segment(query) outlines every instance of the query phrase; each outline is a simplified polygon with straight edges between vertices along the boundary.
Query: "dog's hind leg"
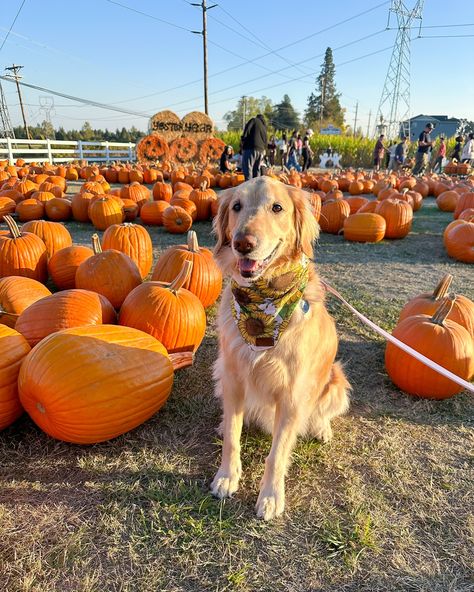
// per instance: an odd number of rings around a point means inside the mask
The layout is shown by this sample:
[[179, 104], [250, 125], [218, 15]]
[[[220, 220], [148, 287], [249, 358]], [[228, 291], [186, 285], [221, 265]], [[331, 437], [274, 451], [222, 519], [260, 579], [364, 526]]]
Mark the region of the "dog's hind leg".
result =
[[[223, 439], [222, 459], [220, 467], [213, 480], [211, 487], [212, 494], [221, 499], [230, 496], [237, 491], [241, 474], [240, 443], [244, 412], [244, 395], [242, 387], [232, 378], [232, 373], [221, 372], [224, 376], [218, 376], [218, 388], [221, 394], [223, 406], [223, 419], [222, 423]], [[218, 373], [218, 365], [216, 365], [216, 376]]]
[[308, 425], [308, 430], [309, 434], [324, 442], [330, 441], [332, 437], [332, 430], [330, 422], [333, 418], [345, 413], [349, 406], [349, 398], [348, 393], [351, 388], [339, 362], [333, 364], [329, 380], [323, 391], [309, 420]]

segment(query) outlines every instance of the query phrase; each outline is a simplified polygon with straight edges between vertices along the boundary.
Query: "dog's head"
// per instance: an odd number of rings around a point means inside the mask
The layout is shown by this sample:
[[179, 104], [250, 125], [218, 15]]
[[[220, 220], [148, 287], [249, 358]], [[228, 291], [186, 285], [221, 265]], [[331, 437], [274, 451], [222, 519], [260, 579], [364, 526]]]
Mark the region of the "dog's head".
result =
[[303, 254], [313, 257], [313, 243], [318, 235], [318, 226], [310, 209], [309, 201], [302, 190], [264, 176], [254, 179], [234, 188], [227, 190], [221, 194], [218, 213], [214, 221], [214, 228], [217, 235], [217, 242], [214, 252], [216, 258], [223, 271], [230, 274], [236, 274], [251, 281], [256, 279], [286, 261], [299, 258]]

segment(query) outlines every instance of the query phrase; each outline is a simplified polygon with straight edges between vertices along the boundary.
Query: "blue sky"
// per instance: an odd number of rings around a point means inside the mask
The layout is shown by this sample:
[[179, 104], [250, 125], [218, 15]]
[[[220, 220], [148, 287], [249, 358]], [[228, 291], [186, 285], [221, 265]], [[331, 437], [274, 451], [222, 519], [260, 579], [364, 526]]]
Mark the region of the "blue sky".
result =
[[[107, 0], [84, 0], [80, 3], [70, 0], [27, 0], [0, 54], [0, 70], [14, 62], [24, 65], [24, 81], [76, 96], [117, 106], [147, 115], [168, 108], [182, 116], [193, 110], [203, 110], [202, 87], [202, 38], [188, 31], [201, 29], [201, 12], [186, 0], [115, 0], [122, 4], [156, 17], [151, 18], [126, 9]], [[392, 51], [387, 50], [361, 60], [356, 58], [394, 45], [396, 30], [386, 30], [389, 2], [370, 0], [356, 2], [349, 0], [292, 2], [280, 0], [217, 0], [218, 6], [208, 12], [209, 57], [209, 93], [210, 115], [219, 127], [224, 127], [223, 113], [234, 108], [240, 95], [267, 96], [277, 103], [286, 92], [297, 109], [303, 113], [327, 45], [333, 48], [336, 67], [336, 82], [349, 123], [354, 121], [355, 103], [359, 102], [358, 124], [366, 129], [370, 109], [374, 118]], [[446, 114], [474, 120], [474, 84], [471, 73], [474, 38], [474, 26], [423, 29], [423, 38], [412, 41], [412, 76], [411, 113]], [[79, 129], [86, 119], [95, 127], [147, 127], [147, 118], [113, 112], [54, 97], [53, 125]], [[425, 0], [423, 26], [474, 24], [474, 2], [470, 0], [449, 4], [442, 0]], [[28, 118], [32, 125], [44, 119], [39, 98], [47, 93], [23, 89]], [[21, 0], [1, 0], [0, 39], [4, 38], [21, 4]], [[5, 81], [3, 85], [13, 124], [21, 123], [15, 86]], [[346, 19], [350, 20], [325, 32], [317, 32]], [[369, 11], [364, 16], [350, 19], [362, 11]], [[415, 0], [404, 0], [409, 7]]]

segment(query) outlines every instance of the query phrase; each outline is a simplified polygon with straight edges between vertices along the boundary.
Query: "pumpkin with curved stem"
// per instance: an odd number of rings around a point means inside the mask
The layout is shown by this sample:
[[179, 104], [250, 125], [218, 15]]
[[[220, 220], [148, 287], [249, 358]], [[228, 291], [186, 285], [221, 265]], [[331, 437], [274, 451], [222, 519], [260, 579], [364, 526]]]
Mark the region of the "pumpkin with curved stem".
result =
[[158, 201], [148, 202], [141, 207], [140, 213], [140, 217], [143, 223], [147, 225], [155, 225], [159, 226], [163, 225], [163, 214], [165, 210], [169, 207], [169, 203], [163, 199]]
[[114, 249], [102, 250], [98, 235], [94, 233], [92, 240], [94, 255], [81, 263], [77, 269], [75, 279], [76, 287], [95, 292], [106, 297], [116, 309], [120, 308], [126, 297], [133, 289], [140, 285], [142, 280], [139, 269], [129, 256]]
[[408, 203], [397, 199], [387, 198], [379, 203], [375, 210], [375, 213], [381, 215], [386, 220], [386, 229], [385, 238], [393, 239], [397, 239], [405, 237], [410, 232], [413, 218], [413, 209]]
[[125, 300], [120, 311], [119, 324], [136, 328], [147, 332], [159, 339], [170, 353], [182, 351], [196, 351], [204, 337], [206, 325], [206, 315], [201, 301], [193, 294], [182, 287], [188, 279], [193, 265], [191, 261], [185, 261], [180, 272], [170, 284], [152, 281], [144, 283], [129, 294]]
[[100, 324], [110, 324], [115, 322], [116, 318], [115, 312], [110, 302], [102, 295], [87, 290], [77, 289], [71, 289], [58, 292], [34, 302], [19, 315], [15, 326], [16, 330], [21, 333], [32, 347], [49, 334], [68, 328]]
[[110, 226], [104, 233], [102, 240], [102, 250], [114, 249], [128, 255], [136, 264], [140, 272], [142, 278], [146, 277], [150, 271], [153, 260], [153, 248], [151, 238], [147, 230], [143, 226], [127, 223]]
[[218, 298], [222, 289], [222, 275], [216, 263], [210, 250], [199, 246], [197, 236], [194, 231], [188, 231], [187, 245], [179, 245], [170, 247], [161, 254], [156, 264], [152, 277], [152, 281], [171, 282], [182, 268], [184, 261], [192, 261], [193, 265], [188, 279], [184, 282], [183, 287], [197, 296], [205, 308], [212, 305]]
[[173, 193], [173, 189], [171, 185], [162, 181], [159, 181], [154, 184], [152, 191], [152, 196], [155, 201], [164, 201], [168, 202], [171, 200]]
[[46, 221], [42, 220], [33, 220], [22, 225], [22, 231], [30, 232], [38, 236], [43, 241], [46, 246], [48, 259], [56, 252], [59, 250], [72, 245], [72, 238], [69, 232], [65, 226], [57, 222]]
[[446, 231], [444, 239], [446, 249], [449, 256], [457, 260], [467, 263], [474, 263], [474, 222], [456, 220], [455, 222], [462, 222]]
[[123, 206], [113, 196], [104, 196], [97, 199], [92, 198], [88, 210], [88, 215], [95, 228], [99, 230], [104, 230], [114, 224], [120, 224], [123, 220]]
[[37, 236], [30, 232], [25, 232], [21, 231], [11, 216], [5, 216], [4, 218], [9, 230], [9, 234], [5, 234], [0, 233], [0, 277], [13, 276], [21, 276], [31, 278], [44, 283], [47, 279], [47, 251], [45, 243]]
[[79, 266], [85, 260], [94, 255], [93, 250], [85, 246], [70, 246], [55, 252], [48, 262], [48, 271], [56, 287], [60, 290], [72, 289], [76, 287], [75, 282], [76, 273]]
[[195, 189], [189, 194], [189, 199], [195, 203], [197, 211], [197, 215], [196, 219], [199, 221], [204, 221], [210, 219], [211, 209], [211, 201], [218, 198], [217, 197], [213, 189], [208, 189], [207, 181], [204, 181], [201, 185], [199, 189]]
[[359, 242], [368, 242], [375, 243], [380, 241], [384, 238], [386, 227], [385, 219], [380, 215], [373, 213], [358, 213], [351, 215], [345, 219], [343, 228], [344, 232], [344, 238], [347, 240]]
[[[69, 329], [50, 335], [37, 345], [24, 361], [19, 376], [18, 384], [21, 403], [33, 420], [41, 429], [54, 438], [79, 444], [91, 444], [111, 439], [138, 426], [157, 412], [169, 396], [173, 381], [173, 367], [163, 345], [148, 334], [130, 328], [110, 325], [96, 325]], [[64, 381], [64, 375], [73, 378]]]
[[8, 276], [0, 279], [0, 323], [13, 328], [19, 315], [29, 306], [35, 302], [51, 294], [50, 290], [41, 283], [33, 279], [19, 276]]
[[339, 199], [335, 200], [329, 200], [325, 201], [321, 208], [321, 211], [319, 223], [322, 231], [328, 233], [337, 234], [343, 227], [344, 221], [350, 214], [350, 205], [344, 200]]
[[186, 232], [191, 228], [193, 221], [191, 216], [182, 208], [178, 206], [170, 206], [164, 210], [162, 218], [164, 226], [168, 232], [175, 234], [182, 234]]
[[[447, 294], [452, 282], [453, 278], [452, 274], [446, 274], [440, 281], [432, 293], [423, 293], [413, 298], [405, 305], [400, 314], [398, 321], [399, 323], [407, 317], [419, 314], [425, 314], [430, 315], [434, 313], [439, 306], [440, 302]], [[451, 310], [448, 315], [447, 318], [461, 325], [474, 337], [474, 303], [466, 297], [462, 295], [456, 295]]]
[[23, 414], [23, 409], [18, 396], [18, 388], [17, 383], [21, 365], [31, 348], [23, 336], [12, 328], [0, 324], [0, 358], [1, 362], [0, 367], [0, 430], [4, 429], [10, 425]]
[[[414, 349], [458, 376], [469, 381], [474, 372], [474, 349], [473, 340], [466, 329], [457, 323], [447, 319], [455, 299], [447, 297], [442, 300], [433, 316], [425, 315], [416, 315], [405, 318], [393, 331], [393, 336]], [[462, 387], [439, 374], [393, 344], [388, 342], [385, 354], [385, 364], [387, 372], [394, 383], [402, 390], [408, 393], [425, 398], [442, 399], [450, 397], [461, 391]]]

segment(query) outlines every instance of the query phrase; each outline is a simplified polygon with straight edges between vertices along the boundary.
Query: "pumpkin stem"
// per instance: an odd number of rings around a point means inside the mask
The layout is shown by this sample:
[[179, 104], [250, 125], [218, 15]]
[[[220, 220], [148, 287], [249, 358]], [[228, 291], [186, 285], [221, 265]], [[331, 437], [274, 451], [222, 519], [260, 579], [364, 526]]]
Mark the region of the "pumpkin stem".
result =
[[445, 297], [452, 282], [453, 278], [452, 274], [445, 274], [436, 287], [433, 292], [433, 299], [437, 301], [442, 299]]
[[0, 305], [0, 315], [5, 316], [14, 317], [18, 318], [20, 315], [17, 313], [13, 313], [6, 310], [2, 307]]
[[188, 250], [191, 252], [199, 252], [199, 247], [197, 235], [195, 231], [189, 230], [187, 236], [187, 242]]
[[18, 227], [18, 226], [14, 220], [10, 215], [5, 215], [3, 218], [8, 228], [10, 233], [14, 239], [20, 238], [21, 237], [21, 233]]
[[183, 262], [183, 266], [180, 271], [177, 277], [170, 283], [169, 288], [175, 295], [179, 290], [185, 284], [189, 277], [193, 266], [193, 262], [189, 260]]
[[200, 190], [203, 191], [205, 191], [207, 189], [208, 185], [208, 181], [209, 180], [205, 179], [201, 182], [200, 186]]
[[102, 253], [102, 248], [100, 242], [99, 237], [97, 233], [95, 233], [92, 237], [92, 244], [93, 250], [95, 255]]
[[449, 314], [455, 302], [456, 296], [453, 294], [444, 298], [443, 298], [439, 306], [433, 315], [431, 319], [431, 323], [437, 324], [443, 326], [446, 318]]

